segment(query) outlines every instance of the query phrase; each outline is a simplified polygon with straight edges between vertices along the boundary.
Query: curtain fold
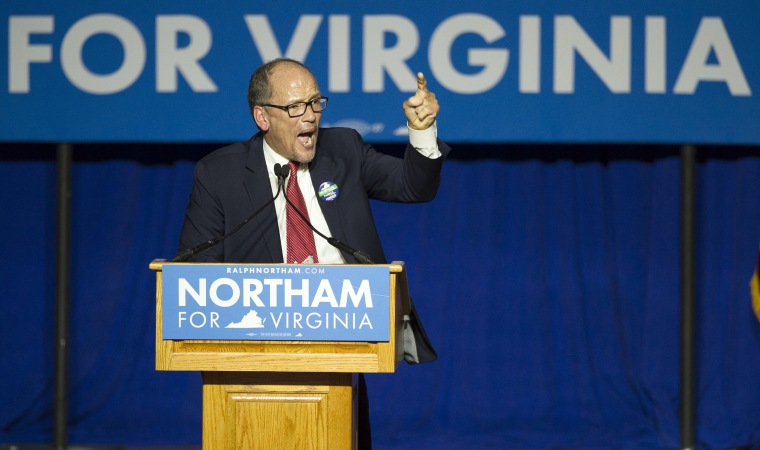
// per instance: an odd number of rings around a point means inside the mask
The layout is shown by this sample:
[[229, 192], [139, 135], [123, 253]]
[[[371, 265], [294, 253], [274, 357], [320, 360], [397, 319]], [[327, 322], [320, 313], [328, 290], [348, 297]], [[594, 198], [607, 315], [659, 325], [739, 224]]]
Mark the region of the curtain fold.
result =
[[[679, 443], [679, 354], [680, 162], [671, 149], [593, 145], [575, 148], [534, 146], [512, 155], [505, 145], [501, 157], [451, 159], [445, 163], [441, 191], [433, 202], [419, 205], [372, 204], [387, 257], [406, 262], [416, 307], [440, 357], [435, 363], [400, 367], [396, 375], [368, 375], [373, 434], [377, 448], [677, 448]], [[72, 294], [70, 353], [70, 442], [181, 445], [201, 443], [201, 375], [154, 371], [154, 274], [147, 269], [151, 259], [173, 257], [192, 181], [193, 163], [182, 157], [148, 158], [143, 155], [167, 150], [156, 143], [134, 158], [74, 160]], [[756, 264], [760, 226], [760, 150], [754, 148], [724, 156], [717, 150], [698, 164], [697, 210], [698, 434], [701, 449], [760, 445], [760, 383], [760, 324], [753, 315], [748, 283]], [[5, 315], [0, 332], [0, 442], [50, 442], [52, 405], [55, 220], [55, 169], [53, 160], [16, 158], [0, 162], [1, 232], [5, 238], [1, 292]], [[454, 151], [466, 156], [469, 147], [460, 143]]]

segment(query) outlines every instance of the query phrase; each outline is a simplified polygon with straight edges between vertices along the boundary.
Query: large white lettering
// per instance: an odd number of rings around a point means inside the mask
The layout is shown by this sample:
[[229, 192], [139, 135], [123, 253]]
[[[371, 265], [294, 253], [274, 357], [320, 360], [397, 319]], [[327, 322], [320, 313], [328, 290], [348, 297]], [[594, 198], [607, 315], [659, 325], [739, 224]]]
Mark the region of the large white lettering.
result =
[[318, 307], [321, 303], [325, 303], [329, 305], [333, 308], [338, 308], [338, 303], [332, 288], [328, 280], [321, 280], [314, 295], [311, 305], [312, 309]]
[[646, 51], [645, 58], [645, 92], [655, 94], [666, 93], [666, 22], [664, 17], [646, 17], [645, 46]]
[[[229, 278], [220, 278], [213, 281], [209, 289], [209, 296], [214, 304], [220, 307], [230, 307], [237, 303], [240, 297], [240, 287], [235, 281]], [[228, 293], [227, 299], [223, 299], [220, 295], [220, 288], [223, 292]]]
[[506, 33], [499, 23], [489, 16], [478, 14], [459, 14], [444, 21], [436, 28], [431, 37], [429, 53], [430, 67], [433, 74], [442, 85], [453, 92], [465, 94], [475, 94], [485, 92], [492, 89], [502, 79], [507, 68], [509, 53], [506, 49], [469, 49], [467, 59], [468, 65], [484, 67], [479, 73], [471, 74], [463, 74], [455, 68], [451, 59], [451, 52], [454, 41], [460, 36], [466, 33], [471, 33], [479, 35], [489, 44], [504, 37]]
[[[731, 94], [735, 96], [751, 96], [751, 91], [721, 18], [715, 17], [704, 17], [701, 22], [694, 38], [683, 66], [675, 84], [674, 93], [679, 94], [694, 94], [700, 81], [712, 81], [725, 82]], [[708, 59], [713, 51], [718, 64], [709, 64]]]
[[[194, 92], [215, 92], [219, 89], [199, 63], [200, 59], [207, 55], [212, 45], [212, 35], [207, 23], [198, 17], [185, 15], [175, 16], [157, 16], [156, 21], [156, 92], [177, 92], [178, 74], [181, 73]], [[183, 48], [178, 47], [178, 36], [181, 32], [189, 36], [189, 44]]]
[[[577, 88], [577, 60], [582, 60], [609, 91], [616, 94], [631, 93], [633, 77], [639, 76], [645, 93], [695, 95], [700, 82], [725, 83], [731, 96], [751, 96], [752, 91], [723, 20], [719, 17], [704, 17], [695, 31], [687, 54], [669, 54], [667, 17], [650, 15], [643, 20], [643, 33], [632, 33], [632, 18], [625, 16], [610, 17], [608, 45], [589, 33], [572, 15], [553, 16], [552, 46], [542, 45], [543, 17], [536, 15], [520, 16], [516, 38], [519, 58], [512, 66], [517, 72], [517, 91], [527, 94], [541, 93], [543, 75], [550, 72], [553, 93], [574, 94]], [[311, 66], [327, 68], [327, 85], [330, 92], [346, 93], [352, 91], [352, 54], [360, 52], [361, 90], [368, 93], [385, 92], [389, 80], [399, 91], [412, 92], [416, 86], [415, 71], [425, 68], [410, 68], [410, 60], [419, 56], [421, 39], [418, 25], [409, 18], [399, 15], [362, 15], [360, 22], [347, 14], [325, 15], [306, 14], [299, 16], [293, 30], [276, 29], [267, 14], [243, 15], [242, 25], [247, 27], [251, 42], [223, 44], [240, 46], [239, 52], [244, 54], [248, 45], [265, 61], [284, 56], [299, 60], [307, 60], [318, 38], [328, 40], [319, 46], [328, 49], [323, 61], [310, 61]], [[34, 69], [44, 65], [59, 64], [67, 80], [81, 91], [99, 95], [116, 94], [130, 88], [144, 73], [148, 52], [142, 31], [127, 18], [112, 14], [93, 14], [76, 20], [57, 43], [54, 38], [55, 17], [51, 15], [9, 16], [8, 32], [8, 93], [27, 94], [34, 90], [35, 73], [42, 84], [43, 70]], [[498, 19], [484, 14], [460, 13], [447, 18], [433, 27], [426, 49], [431, 81], [436, 81], [448, 92], [473, 95], [489, 92], [504, 82], [510, 62], [510, 50], [501, 44], [509, 31]], [[182, 77], [193, 92], [217, 92], [221, 89], [200, 63], [213, 49], [213, 34], [206, 20], [190, 15], [157, 15], [155, 22], [155, 91], [163, 93], [176, 93]], [[99, 73], [87, 66], [86, 43], [99, 34], [114, 38], [123, 51], [119, 65], [108, 73]], [[468, 35], [481, 39], [484, 43], [461, 49], [462, 37]], [[679, 68], [675, 83], [668, 85], [667, 66]], [[643, 56], [634, 61], [632, 55], [634, 44], [643, 45]], [[551, 68], [542, 68], [542, 61], [552, 61]], [[361, 35], [361, 43], [353, 43], [352, 36]], [[362, 27], [361, 34], [352, 29], [355, 23]], [[55, 48], [60, 48], [60, 58], [54, 58]], [[284, 31], [287, 38], [278, 42]]]
[[630, 17], [612, 17], [611, 22], [610, 45], [610, 58], [608, 59], [580, 26], [572, 16], [557, 16], [555, 20], [554, 49], [554, 91], [558, 93], [573, 93], [575, 89], [575, 52], [583, 58], [611, 91], [615, 93], [630, 93], [631, 64], [630, 47]]
[[269, 61], [276, 58], [285, 57], [301, 61], [305, 60], [310, 50], [315, 37], [322, 21], [322, 16], [316, 15], [301, 15], [284, 55], [269, 22], [268, 16], [262, 15], [245, 15], [244, 19], [254, 43], [263, 61]]
[[243, 279], [243, 301], [244, 307], [249, 308], [251, 307], [251, 302], [258, 307], [264, 307], [264, 303], [259, 296], [263, 291], [263, 286], [260, 280], [256, 279]]
[[[314, 290], [306, 278], [300, 280], [300, 287], [297, 280], [289, 279], [263, 279], [247, 278], [239, 282], [232, 278], [222, 277], [214, 280], [209, 286], [206, 278], [199, 278], [193, 283], [185, 278], [178, 278], [177, 289], [178, 306], [183, 307], [187, 306], [189, 296], [199, 306], [206, 307], [208, 298], [217, 306], [224, 308], [232, 307], [242, 299], [245, 308], [266, 306], [261, 296], [269, 292], [269, 307], [278, 307], [277, 296], [282, 298], [284, 307], [292, 307], [295, 299], [300, 298], [300, 308], [317, 308], [325, 304], [335, 308], [346, 308], [349, 304], [359, 308], [363, 302], [365, 308], [373, 308], [372, 292], [369, 280], [361, 280], [355, 288], [347, 278], [339, 285], [334, 287], [328, 279], [321, 279]], [[340, 290], [340, 300], [335, 294], [336, 288]]]
[[[142, 72], [146, 58], [146, 49], [142, 35], [137, 27], [129, 21], [119, 16], [111, 14], [99, 14], [86, 17], [78, 21], [68, 30], [61, 44], [61, 64], [64, 72], [69, 80], [82, 91], [94, 94], [112, 94], [123, 91], [135, 82]], [[82, 57], [82, 50], [87, 40], [98, 34], [107, 34], [116, 38], [124, 49], [124, 56], [121, 66], [111, 74], [101, 74], [93, 73], [85, 64]]]
[[540, 85], [541, 79], [540, 75], [541, 65], [541, 22], [539, 16], [521, 16], [520, 20], [519, 45], [519, 91], [523, 93], [536, 93], [540, 92]]
[[[408, 18], [396, 15], [375, 15], [364, 17], [363, 68], [363, 91], [368, 92], [384, 92], [385, 73], [387, 73], [401, 91], [413, 92], [416, 88], [416, 76], [405, 62], [416, 53], [419, 43], [419, 35], [416, 25]], [[385, 46], [386, 34], [393, 34], [396, 39], [396, 44], [390, 47]]]
[[292, 307], [293, 297], [301, 297], [301, 306], [305, 308], [309, 306], [309, 279], [302, 279], [300, 289], [293, 285], [293, 280], [287, 279], [284, 286], [284, 298], [283, 303], [285, 307]]
[[30, 93], [30, 63], [48, 63], [52, 61], [52, 46], [47, 44], [30, 44], [30, 38], [31, 34], [52, 34], [54, 27], [54, 20], [52, 16], [11, 16], [9, 20], [8, 66], [8, 88], [10, 93]]
[[[124, 91], [134, 84], [144, 71], [147, 55], [146, 45], [140, 30], [129, 19], [113, 14], [93, 14], [76, 21], [66, 32], [60, 44], [60, 62], [62, 70], [68, 81], [83, 92], [99, 95], [115, 94]], [[181, 74], [194, 92], [215, 92], [219, 89], [198, 62], [210, 51], [212, 45], [211, 32], [205, 21], [193, 16], [180, 15], [176, 16], [156, 16], [156, 92], [177, 92], [178, 74]], [[52, 34], [54, 27], [54, 16], [11, 16], [9, 20], [8, 69], [8, 92], [13, 93], [29, 93], [32, 89], [31, 64], [52, 63], [53, 44], [30, 44], [30, 36], [37, 34]], [[123, 58], [116, 70], [106, 74], [95, 73], [86, 65], [83, 53], [86, 43], [96, 35], [107, 35], [116, 39], [123, 50]], [[177, 37], [179, 33], [188, 34], [191, 43], [182, 48], [178, 48]]]
[[350, 284], [350, 280], [344, 280], [340, 300], [340, 307], [346, 307], [348, 300], [350, 299], [354, 307], [358, 307], [363, 300], [367, 308], [373, 308], [372, 297], [368, 280], [362, 280], [358, 289], [354, 290], [353, 286]]
[[350, 92], [350, 51], [351, 47], [350, 30], [350, 17], [346, 15], [332, 15], [329, 19], [329, 42], [328, 65], [329, 72], [328, 81], [328, 87], [331, 92]]
[[206, 290], [207, 280], [201, 277], [198, 281], [198, 287], [197, 291], [185, 278], [180, 278], [178, 281], [178, 302], [179, 306], [183, 307], [187, 305], [187, 295], [191, 296], [199, 306], [206, 306]]

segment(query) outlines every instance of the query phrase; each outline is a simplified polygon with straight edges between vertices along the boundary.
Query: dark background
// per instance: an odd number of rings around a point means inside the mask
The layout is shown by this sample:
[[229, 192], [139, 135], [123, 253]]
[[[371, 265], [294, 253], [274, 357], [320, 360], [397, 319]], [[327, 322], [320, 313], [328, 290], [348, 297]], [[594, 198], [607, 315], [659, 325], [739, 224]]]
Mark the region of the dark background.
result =
[[[394, 375], [368, 375], [374, 440], [377, 448], [441, 449], [550, 448], [677, 448], [679, 444], [680, 147], [667, 145], [485, 145], [452, 143], [454, 150], [444, 166], [442, 186], [434, 202], [419, 205], [373, 204], [387, 258], [406, 261], [415, 303], [440, 356], [437, 362], [413, 367], [403, 364]], [[199, 373], [154, 371], [155, 279], [149, 261], [174, 256], [196, 159], [224, 143], [191, 145], [149, 144], [75, 144], [73, 152], [69, 439], [74, 444], [199, 445], [201, 429], [201, 382]], [[696, 232], [697, 372], [697, 439], [699, 448], [760, 448], [760, 324], [752, 313], [749, 286], [760, 244], [760, 147], [697, 146]], [[0, 443], [52, 442], [55, 330], [56, 169], [54, 144], [1, 144], [0, 149], [0, 234], [3, 238], [0, 289], [3, 313], [0, 340]], [[399, 154], [401, 144], [378, 144], [380, 151]]]

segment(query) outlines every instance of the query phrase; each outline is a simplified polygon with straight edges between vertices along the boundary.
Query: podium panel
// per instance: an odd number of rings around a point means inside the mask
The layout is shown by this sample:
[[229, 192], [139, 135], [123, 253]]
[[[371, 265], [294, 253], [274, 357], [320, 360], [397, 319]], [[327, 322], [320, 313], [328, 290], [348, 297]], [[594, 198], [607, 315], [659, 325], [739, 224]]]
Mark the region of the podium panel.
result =
[[347, 449], [356, 448], [356, 405], [354, 393], [356, 388], [356, 376], [351, 374], [319, 373], [265, 373], [203, 372], [203, 420], [204, 424], [203, 449], [264, 449], [272, 448], [291, 449]]
[[299, 448], [320, 449], [356, 449], [357, 411], [357, 373], [392, 373], [403, 358], [403, 333], [404, 317], [410, 315], [410, 302], [404, 265], [400, 261], [389, 265], [389, 342], [314, 341], [163, 340], [162, 303], [163, 284], [162, 271], [165, 262], [153, 261], [149, 267], [156, 272], [156, 370], [202, 371], [203, 380], [203, 450]]

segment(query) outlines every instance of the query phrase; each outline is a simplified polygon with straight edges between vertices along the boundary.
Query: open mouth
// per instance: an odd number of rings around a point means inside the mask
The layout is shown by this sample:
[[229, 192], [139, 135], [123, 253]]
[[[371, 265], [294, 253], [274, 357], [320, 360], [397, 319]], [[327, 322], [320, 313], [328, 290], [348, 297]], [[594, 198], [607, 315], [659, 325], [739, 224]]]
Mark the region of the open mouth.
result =
[[298, 134], [298, 139], [305, 148], [310, 149], [314, 148], [314, 146], [316, 139], [316, 130], [307, 130]]

